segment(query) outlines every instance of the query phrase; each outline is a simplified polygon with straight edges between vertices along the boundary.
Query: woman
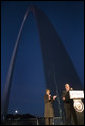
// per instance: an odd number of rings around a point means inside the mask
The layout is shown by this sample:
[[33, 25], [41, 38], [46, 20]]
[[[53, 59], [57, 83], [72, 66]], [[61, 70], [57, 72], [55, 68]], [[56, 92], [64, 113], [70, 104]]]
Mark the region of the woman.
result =
[[46, 125], [52, 125], [53, 123], [52, 124], [53, 120], [54, 114], [53, 104], [52, 104], [56, 97], [57, 96], [53, 96], [53, 98], [50, 93], [50, 90], [48, 89], [46, 89], [46, 94], [44, 96], [45, 110], [44, 112], [45, 122]]

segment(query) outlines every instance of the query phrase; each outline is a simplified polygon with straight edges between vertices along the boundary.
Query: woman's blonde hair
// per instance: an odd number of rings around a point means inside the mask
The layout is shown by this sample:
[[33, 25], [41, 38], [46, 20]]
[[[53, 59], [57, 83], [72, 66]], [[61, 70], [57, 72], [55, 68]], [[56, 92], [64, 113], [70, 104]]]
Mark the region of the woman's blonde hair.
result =
[[48, 89], [46, 89], [46, 94], [49, 90], [50, 93], [50, 90]]

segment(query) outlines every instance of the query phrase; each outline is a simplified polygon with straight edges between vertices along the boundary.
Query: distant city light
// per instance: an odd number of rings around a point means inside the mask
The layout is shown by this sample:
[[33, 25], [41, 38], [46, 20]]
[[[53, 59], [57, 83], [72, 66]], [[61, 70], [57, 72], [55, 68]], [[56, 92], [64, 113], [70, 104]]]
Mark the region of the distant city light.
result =
[[15, 110], [15, 114], [19, 113], [17, 112], [19, 111]]

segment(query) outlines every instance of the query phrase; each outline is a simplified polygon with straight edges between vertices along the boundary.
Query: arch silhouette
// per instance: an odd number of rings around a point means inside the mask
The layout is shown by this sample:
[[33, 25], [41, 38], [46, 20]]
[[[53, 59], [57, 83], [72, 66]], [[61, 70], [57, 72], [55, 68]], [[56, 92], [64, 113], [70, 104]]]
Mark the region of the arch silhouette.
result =
[[[46, 81], [46, 86], [51, 90], [52, 94], [57, 94], [57, 99], [54, 103], [54, 108], [55, 116], [62, 116], [63, 105], [62, 100], [62, 91], [64, 87], [65, 83], [69, 83], [73, 88], [74, 89], [82, 89], [82, 85], [77, 73], [71, 60], [69, 55], [64, 46], [59, 36], [50, 20], [46, 14], [40, 9], [36, 7], [35, 8], [35, 15], [37, 22], [37, 24], [39, 32], [40, 41], [42, 52], [44, 65], [44, 69]], [[57, 108], [58, 105], [58, 110]]]
[[28, 7], [28, 9], [27, 9], [22, 22], [19, 32], [17, 38], [17, 40], [16, 40], [13, 52], [10, 63], [7, 76], [6, 79], [6, 81], [3, 93], [2, 102], [2, 106], [1, 115], [5, 117], [6, 117], [7, 111], [8, 111], [9, 99], [10, 94], [11, 86], [12, 83], [11, 83], [13, 75], [13, 73], [15, 62], [16, 57], [18, 49], [19, 43], [20, 38], [21, 34], [23, 28], [28, 15], [32, 10], [32, 7]]
[[[32, 12], [34, 15], [36, 19], [39, 32], [40, 41], [42, 52], [44, 64], [44, 68], [46, 81], [46, 86], [51, 90], [53, 94], [56, 93], [57, 93], [58, 97], [58, 103], [60, 106], [61, 96], [61, 90], [66, 82], [73, 84], [71, 86], [75, 89], [80, 89], [82, 88], [80, 79], [79, 78], [77, 74], [70, 58], [64, 47], [64, 46], [61, 41], [59, 37], [56, 32], [56, 31], [48, 18], [43, 11], [42, 12], [39, 8], [32, 6], [30, 8], [29, 6], [25, 14], [20, 28], [16, 42], [14, 48], [9, 68], [5, 85], [4, 92], [3, 92], [4, 94], [2, 100], [2, 115], [6, 116], [8, 108], [9, 103], [9, 99], [11, 87], [11, 84], [13, 73], [15, 61], [18, 49], [19, 42], [20, 36], [24, 26], [26, 19], [30, 12]], [[55, 114], [57, 113], [56, 106], [57, 106], [57, 102], [56, 101], [54, 105], [55, 109]]]

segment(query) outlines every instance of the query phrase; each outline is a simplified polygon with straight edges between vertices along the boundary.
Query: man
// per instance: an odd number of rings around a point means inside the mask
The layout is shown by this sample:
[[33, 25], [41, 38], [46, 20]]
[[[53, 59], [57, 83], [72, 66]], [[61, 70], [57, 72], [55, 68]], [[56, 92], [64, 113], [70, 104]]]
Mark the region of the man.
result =
[[53, 102], [57, 96], [52, 96], [54, 97], [51, 96], [50, 91], [49, 89], [46, 89], [46, 94], [44, 96], [45, 110], [44, 112], [45, 122], [46, 125], [52, 125], [53, 123], [54, 112], [52, 102], [53, 104]]
[[64, 102], [64, 106], [66, 119], [66, 125], [70, 125], [71, 123], [71, 114], [73, 116], [73, 120], [75, 125], [77, 125], [77, 119], [75, 111], [73, 107], [73, 101], [71, 98], [70, 100], [69, 91], [73, 89], [72, 88], [71, 89], [69, 84], [65, 84], [65, 91], [63, 91], [63, 95], [62, 98]]

